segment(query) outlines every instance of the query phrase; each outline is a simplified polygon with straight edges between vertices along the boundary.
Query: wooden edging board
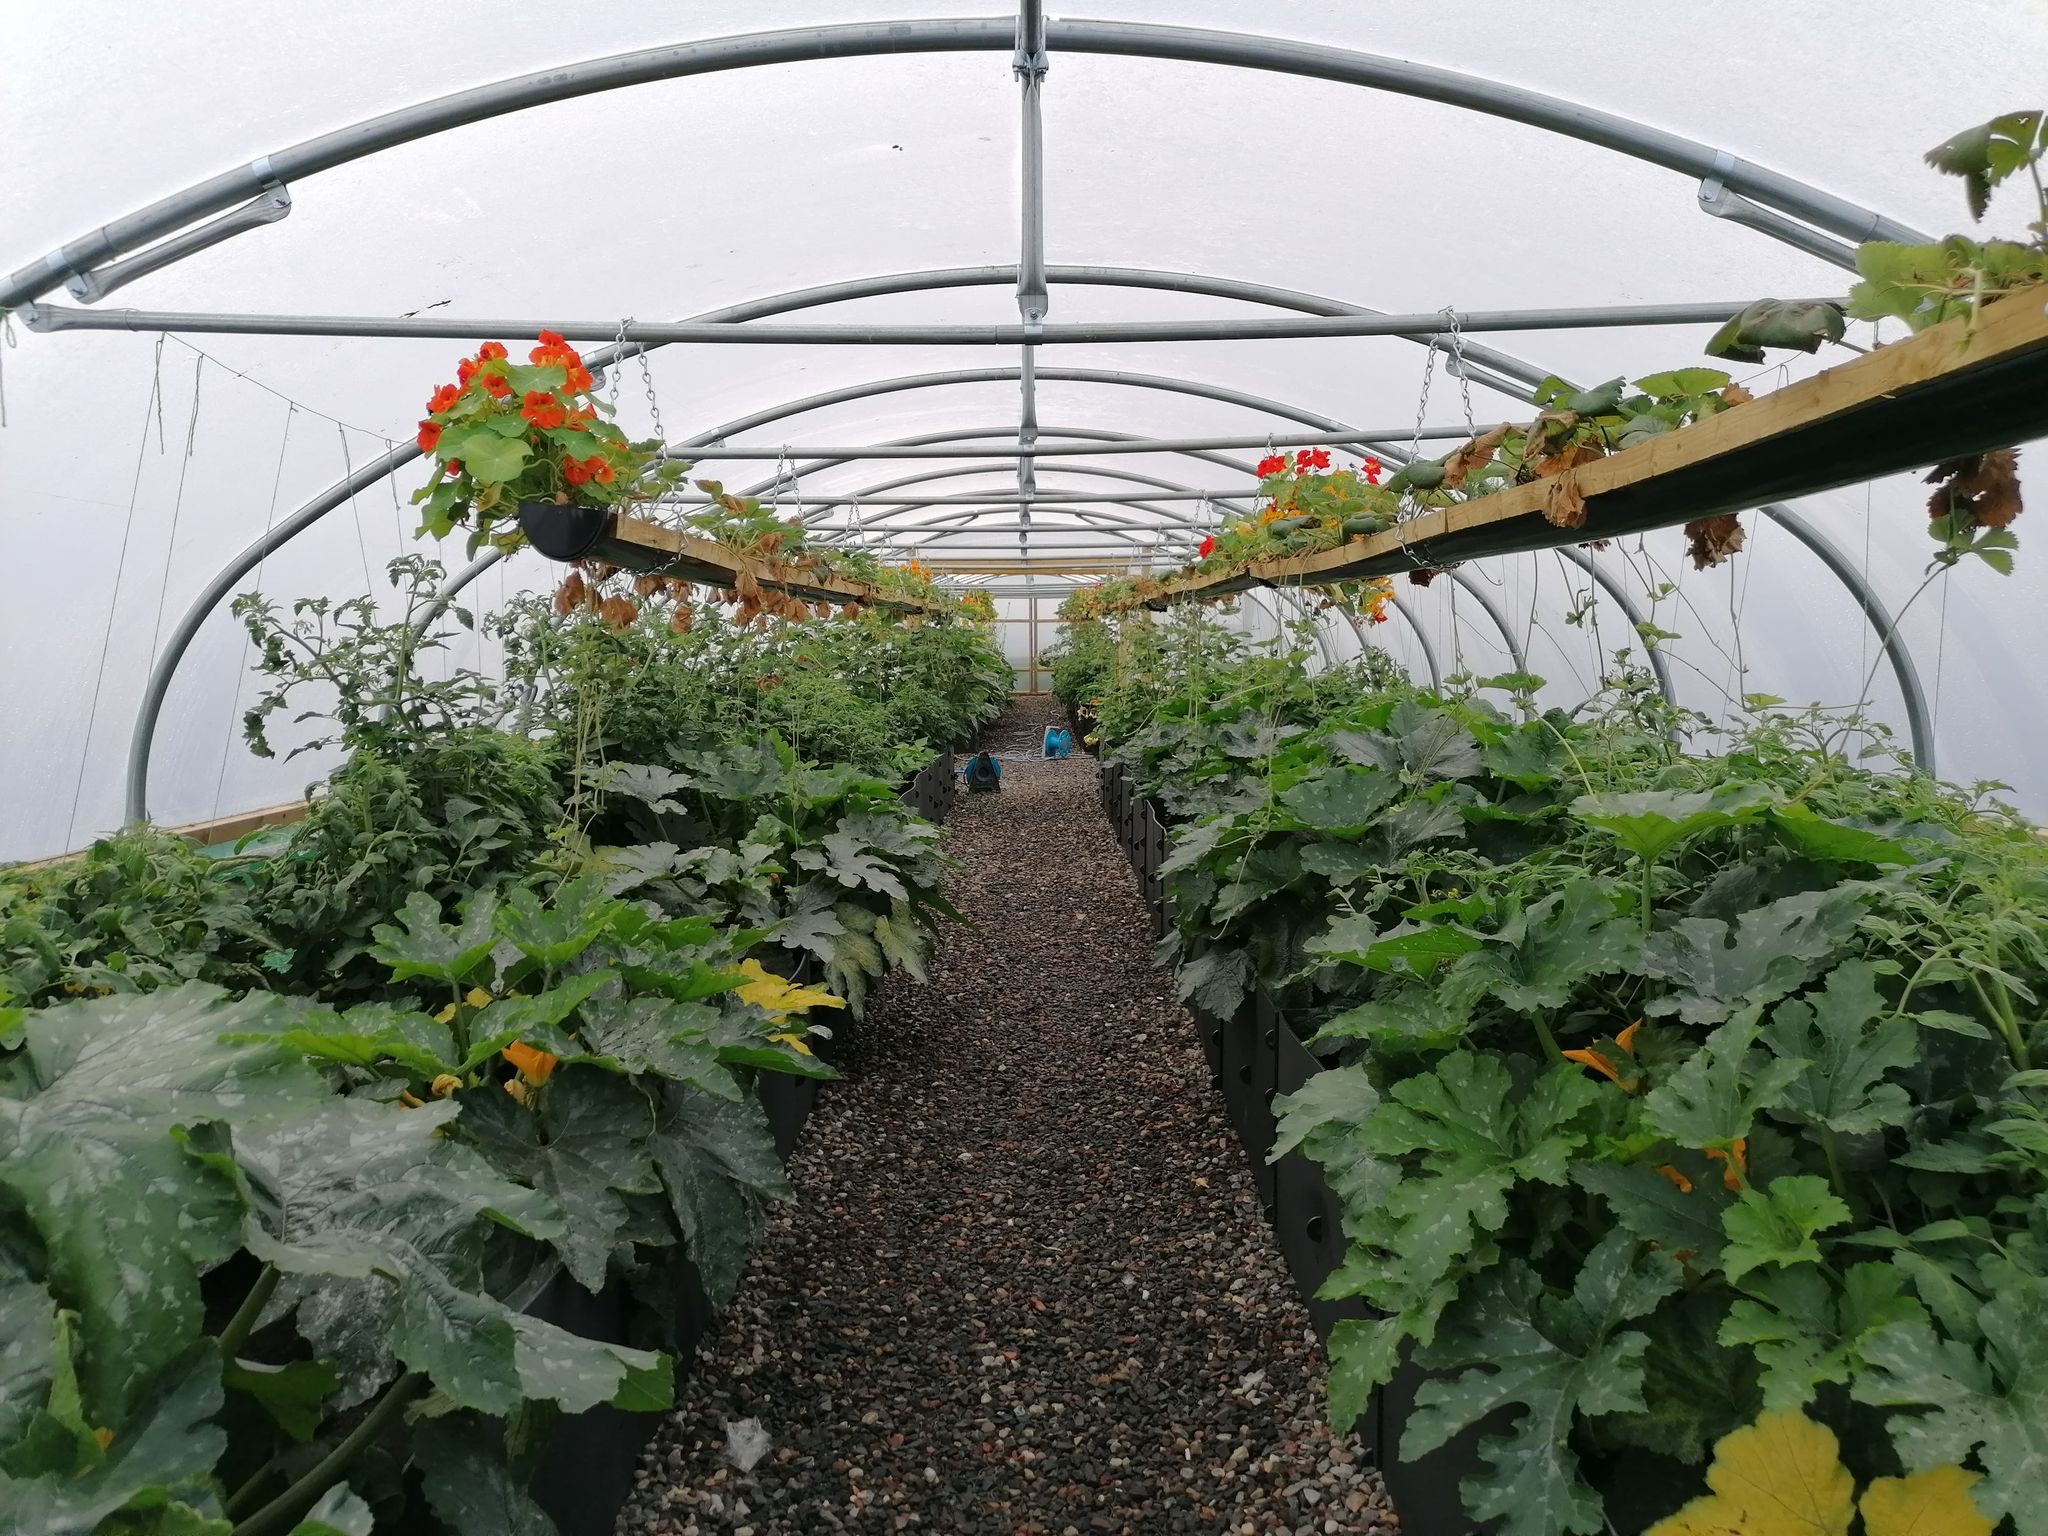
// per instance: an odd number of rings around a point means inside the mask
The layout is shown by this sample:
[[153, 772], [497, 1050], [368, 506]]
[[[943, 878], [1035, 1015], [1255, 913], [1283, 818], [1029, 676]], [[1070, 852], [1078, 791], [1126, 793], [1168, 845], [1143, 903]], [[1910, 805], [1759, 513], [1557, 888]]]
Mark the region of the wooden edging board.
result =
[[[1728, 513], [2016, 443], [2048, 432], [2048, 288], [2036, 287], [2005, 296], [1973, 316], [1952, 320], [1689, 426], [1563, 473], [1423, 514], [1387, 532], [1316, 553], [1261, 562], [1238, 572], [1172, 582], [1146, 600], [1148, 607], [1262, 586], [1321, 585], [1488, 556], [1578, 544]], [[1554, 525], [1543, 514], [1554, 487], [1567, 478], [1584, 498], [1586, 519], [1579, 527]]]

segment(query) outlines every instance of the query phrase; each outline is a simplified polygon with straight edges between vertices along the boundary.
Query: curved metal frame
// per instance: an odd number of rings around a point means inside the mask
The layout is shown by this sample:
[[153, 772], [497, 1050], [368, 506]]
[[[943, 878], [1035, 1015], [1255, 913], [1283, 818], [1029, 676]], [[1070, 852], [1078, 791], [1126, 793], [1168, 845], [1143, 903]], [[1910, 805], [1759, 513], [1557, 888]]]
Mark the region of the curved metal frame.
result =
[[[422, 455], [415, 446], [404, 445], [362, 466], [269, 529], [222, 568], [193, 601], [160, 650], [145, 686], [131, 734], [126, 778], [125, 817], [131, 822], [147, 820], [148, 761], [157, 722], [172, 678], [202, 623], [239, 581], [278, 548], [363, 490]], [[1877, 630], [1900, 687], [1918, 765], [1934, 772], [1934, 736], [1916, 668], [1884, 605], [1860, 573], [1824, 535], [1784, 506], [1773, 504], [1759, 509], [1812, 549], [1848, 588]], [[696, 318], [738, 321], [857, 298], [937, 287], [1003, 282], [1015, 267], [975, 267], [880, 275], [773, 295], [708, 312]], [[1177, 289], [1327, 312], [1352, 312], [1362, 308], [1314, 296], [1226, 279], [1134, 269], [1049, 267], [1053, 280]], [[1465, 356], [1510, 377], [1534, 382], [1546, 375], [1511, 355], [1467, 344]], [[710, 446], [718, 434], [777, 419], [783, 408], [772, 407], [679, 445]], [[632, 346], [597, 350], [588, 358], [593, 372], [646, 348]], [[1186, 455], [1248, 473], [1248, 466], [1217, 454], [1197, 450]], [[835, 461], [813, 461], [810, 473], [835, 466]], [[842, 400], [813, 397], [808, 409]], [[861, 398], [838, 390], [834, 397]], [[893, 379], [890, 388], [911, 387]]]
[[[718, 38], [583, 61], [443, 96], [326, 133], [202, 181], [114, 221], [20, 269], [0, 285], [0, 308], [12, 308], [106, 262], [284, 184], [432, 134], [526, 108], [627, 86], [767, 64], [896, 53], [1015, 49], [1016, 35], [1011, 17], [865, 22]], [[1844, 238], [1922, 242], [1926, 235], [1844, 199], [1716, 148], [1614, 114], [1456, 71], [1327, 46], [1200, 29], [1108, 21], [1057, 20], [1045, 24], [1045, 43], [1052, 51], [1141, 57], [1266, 70], [1386, 91], [1482, 112], [1604, 147], [1738, 192]]]
[[1665, 702], [1675, 708], [1678, 704], [1674, 683], [1660, 647], [1641, 633], [1648, 619], [1630, 593], [1609, 575], [1587, 554], [1577, 547], [1565, 546], [1556, 551], [1583, 570], [1613, 598], [1635, 629], [1638, 642], [1646, 653]]

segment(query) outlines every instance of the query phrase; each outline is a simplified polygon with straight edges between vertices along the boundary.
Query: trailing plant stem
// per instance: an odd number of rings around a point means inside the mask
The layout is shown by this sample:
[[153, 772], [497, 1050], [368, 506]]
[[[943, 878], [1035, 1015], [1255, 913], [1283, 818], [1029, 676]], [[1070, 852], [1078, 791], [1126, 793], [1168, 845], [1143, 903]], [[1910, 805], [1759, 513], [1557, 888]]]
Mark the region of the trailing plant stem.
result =
[[277, 1497], [234, 1527], [231, 1536], [271, 1536], [288, 1528], [310, 1504], [340, 1480], [356, 1459], [390, 1424], [412, 1400], [426, 1390], [429, 1381], [425, 1374], [411, 1371], [392, 1383], [360, 1422], [334, 1449]]
[[282, 1277], [274, 1265], [266, 1264], [243, 1301], [220, 1335], [219, 1348], [223, 1362], [232, 1363], [256, 1325]]

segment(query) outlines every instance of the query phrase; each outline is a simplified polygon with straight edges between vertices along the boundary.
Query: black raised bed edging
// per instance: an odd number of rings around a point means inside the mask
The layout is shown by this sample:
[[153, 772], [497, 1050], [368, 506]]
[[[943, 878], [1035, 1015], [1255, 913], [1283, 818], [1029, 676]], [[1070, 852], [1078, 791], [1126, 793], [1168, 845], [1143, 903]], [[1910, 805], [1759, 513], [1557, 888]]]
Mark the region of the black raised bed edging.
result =
[[[534, 1498], [554, 1521], [561, 1536], [609, 1536], [629, 1493], [642, 1454], [662, 1416], [599, 1405], [583, 1413], [559, 1418], [529, 1486]], [[587, 1338], [626, 1345], [639, 1305], [631, 1288], [614, 1278], [595, 1296], [563, 1272], [533, 1303], [531, 1314]], [[694, 1367], [698, 1346], [717, 1326], [717, 1314], [707, 1301], [692, 1264], [680, 1251], [675, 1250], [662, 1278], [673, 1290], [678, 1391]], [[756, 1088], [780, 1155], [787, 1161], [816, 1102], [820, 1081], [778, 1073], [761, 1073]], [[954, 752], [937, 753], [900, 791], [901, 800], [928, 820], [943, 822], [955, 794]], [[807, 955], [793, 977], [801, 983], [812, 978], [816, 963]], [[842, 1032], [818, 1051], [827, 1062], [839, 1055]]]
[[[1297, 1151], [1268, 1164], [1275, 1133], [1272, 1102], [1277, 1094], [1297, 1092], [1323, 1065], [1309, 1050], [1261, 986], [1233, 1019], [1223, 1020], [1191, 1007], [1212, 1083], [1223, 1097], [1226, 1118], [1247, 1153], [1260, 1201], [1274, 1229], [1274, 1237], [1319, 1337], [1326, 1341], [1338, 1322], [1372, 1315], [1359, 1301], [1323, 1301], [1315, 1295], [1349, 1246], [1341, 1228], [1342, 1207], [1316, 1163]], [[1415, 1405], [1416, 1391], [1432, 1374], [1409, 1362], [1375, 1393], [1355, 1431], [1381, 1472], [1406, 1536], [1468, 1536], [1494, 1528], [1473, 1522], [1463, 1509], [1458, 1484], [1480, 1468], [1478, 1441], [1505, 1428], [1495, 1420], [1483, 1421], [1424, 1458], [1404, 1463], [1398, 1453], [1401, 1430]], [[1103, 803], [1148, 906], [1155, 940], [1171, 925], [1171, 910], [1158, 869], [1167, 852], [1167, 820], [1157, 802], [1142, 798], [1120, 762], [1100, 759]]]

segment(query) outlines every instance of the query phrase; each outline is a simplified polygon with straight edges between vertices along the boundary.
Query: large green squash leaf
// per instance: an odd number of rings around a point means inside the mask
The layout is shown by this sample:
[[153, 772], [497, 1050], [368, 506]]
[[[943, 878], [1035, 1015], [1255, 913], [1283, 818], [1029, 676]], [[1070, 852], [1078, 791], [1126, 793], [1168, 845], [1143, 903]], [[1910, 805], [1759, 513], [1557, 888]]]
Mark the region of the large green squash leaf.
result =
[[1738, 916], [1733, 927], [1717, 919], [1691, 916], [1645, 938], [1642, 951], [1643, 974], [1671, 981], [1677, 989], [1672, 995], [1651, 999], [1644, 1007], [1649, 1016], [1674, 1014], [1689, 1023], [1718, 1023], [1743, 1010], [1754, 1011], [1799, 989], [1849, 942], [1860, 910], [1860, 894], [1848, 886], [1789, 896]]
[[1489, 1470], [1468, 1477], [1460, 1487], [1468, 1514], [1500, 1521], [1501, 1536], [1555, 1536], [1556, 1532], [1594, 1533], [1605, 1529], [1601, 1497], [1581, 1479], [1569, 1439], [1578, 1418], [1643, 1410], [1643, 1357], [1650, 1339], [1622, 1325], [1649, 1312], [1680, 1287], [1679, 1267], [1667, 1256], [1645, 1248], [1626, 1232], [1611, 1232], [1589, 1254], [1568, 1298], [1549, 1299], [1533, 1270], [1513, 1260], [1481, 1275], [1445, 1319], [1435, 1341], [1419, 1356], [1430, 1369], [1468, 1368], [1454, 1378], [1423, 1382], [1400, 1446], [1404, 1460], [1424, 1455], [1500, 1408], [1522, 1405], [1510, 1433], [1483, 1440], [1479, 1453]]
[[483, 963], [497, 943], [495, 894], [485, 891], [473, 893], [461, 906], [461, 921], [455, 925], [443, 924], [441, 904], [426, 892], [414, 891], [398, 914], [398, 924], [378, 924], [372, 931], [377, 942], [369, 950], [371, 957], [392, 969], [394, 981], [418, 976], [454, 985], [464, 980]]
[[1823, 990], [1813, 996], [1780, 1002], [1761, 1038], [1782, 1059], [1807, 1061], [1808, 1065], [1786, 1088], [1783, 1105], [1807, 1120], [1848, 1136], [1905, 1123], [1913, 1110], [1904, 1087], [1884, 1080], [1888, 1073], [1912, 1066], [1919, 1058], [1917, 1028], [1911, 1020], [1893, 1013], [1876, 989], [1877, 966], [1861, 960], [1841, 964], [1827, 976]]
[[1647, 862], [1655, 862], [1674, 847], [1704, 832], [1757, 818], [1771, 797], [1765, 786], [1745, 785], [1698, 792], [1659, 790], [1584, 795], [1571, 804], [1570, 811], [1582, 821], [1611, 833], [1624, 850]]
[[644, 1092], [629, 1080], [590, 1067], [560, 1066], [538, 1095], [538, 1112], [527, 1110], [507, 1095], [487, 1089], [465, 1096], [462, 1127], [498, 1171], [547, 1195], [561, 1211], [562, 1228], [553, 1245], [573, 1277], [592, 1293], [603, 1288], [611, 1254], [629, 1215], [622, 1195], [658, 1193], [661, 1186], [644, 1145], [653, 1128], [653, 1111]]
[[170, 1134], [174, 1127], [292, 1115], [327, 1095], [326, 1083], [302, 1060], [262, 1038], [281, 1028], [288, 1012], [283, 1000], [266, 994], [230, 1002], [218, 988], [190, 983], [146, 994], [119, 995], [43, 1010], [28, 1020], [25, 1059], [36, 1091], [24, 1100], [0, 1096], [0, 1181], [19, 1197], [46, 1250], [48, 1287], [83, 1320], [82, 1384], [89, 1415], [100, 1426], [121, 1424], [135, 1396], [197, 1338], [201, 1326], [198, 1268], [234, 1252], [241, 1211], [232, 1181]]
[[1926, 1314], [1920, 1303], [1905, 1293], [1906, 1275], [1890, 1264], [1864, 1263], [1846, 1269], [1839, 1290], [1815, 1268], [1779, 1269], [1747, 1276], [1741, 1284], [1747, 1295], [1734, 1301], [1717, 1337], [1722, 1344], [1750, 1348], [1762, 1368], [1760, 1382], [1764, 1410], [1775, 1412], [1799, 1409], [1812, 1400], [1821, 1382], [1846, 1383], [1861, 1363], [1861, 1341], [1875, 1330], [1897, 1322], [1924, 1321]]
[[413, 1439], [415, 1460], [422, 1472], [422, 1488], [436, 1515], [455, 1536], [555, 1536], [556, 1525], [536, 1503], [509, 1467], [503, 1427], [470, 1412], [429, 1419], [418, 1426]]
[[1986, 1343], [1982, 1355], [1965, 1343], [1940, 1338], [1926, 1321], [1896, 1323], [1873, 1334], [1863, 1342], [1864, 1369], [1850, 1389], [1858, 1401], [1884, 1406], [1921, 1407], [1926, 1412], [1894, 1414], [1888, 1422], [1894, 1446], [1909, 1471], [1962, 1462], [1974, 1453], [1987, 1476], [1970, 1491], [1980, 1508], [1991, 1518], [2010, 1517], [2019, 1536], [2039, 1536], [2048, 1531], [2048, 1279], [2029, 1277], [2009, 1285], [1982, 1307], [1977, 1320]]
[[360, 1100], [333, 1100], [282, 1124], [237, 1135], [235, 1159], [250, 1208], [243, 1241], [249, 1250], [287, 1274], [340, 1280], [353, 1303], [335, 1312], [299, 1305], [299, 1329], [318, 1350], [348, 1365], [365, 1347], [350, 1335], [364, 1324], [363, 1309], [394, 1356], [460, 1405], [495, 1414], [509, 1413], [525, 1398], [550, 1398], [574, 1413], [601, 1401], [642, 1402], [660, 1379], [660, 1356], [581, 1339], [518, 1312], [483, 1290], [482, 1247], [485, 1223], [495, 1222], [533, 1236], [557, 1240], [565, 1229], [552, 1200], [500, 1177], [477, 1151], [441, 1134], [459, 1111], [452, 1099], [405, 1111]]
[[658, 1107], [656, 1132], [648, 1145], [706, 1293], [714, 1306], [722, 1307], [735, 1293], [759, 1219], [761, 1200], [788, 1201], [794, 1199], [763, 1112], [753, 1099], [735, 1104], [680, 1085], [665, 1085]]
[[1279, 796], [1280, 803], [1302, 826], [1325, 831], [1361, 831], [1372, 823], [1379, 811], [1401, 791], [1401, 781], [1393, 773], [1339, 766], [1330, 768], [1291, 787]]
[[[161, 1511], [182, 1504], [217, 1509], [212, 1484], [213, 1467], [227, 1446], [227, 1435], [208, 1421], [223, 1405], [219, 1358], [209, 1343], [196, 1346], [165, 1372], [160, 1389], [138, 1400], [134, 1414], [123, 1421], [100, 1462], [76, 1476], [56, 1472], [19, 1479], [0, 1474], [0, 1513], [5, 1513], [8, 1536], [88, 1536], [119, 1511]], [[194, 1517], [173, 1528], [194, 1533], [217, 1529]]]
[[1776, 1057], [1755, 1048], [1761, 1027], [1751, 1017], [1721, 1025], [1668, 1079], [1650, 1092], [1643, 1101], [1648, 1123], [1660, 1134], [1688, 1148], [1728, 1150], [1736, 1141], [1748, 1138], [1758, 1114], [1781, 1103], [1787, 1090], [1808, 1065], [1804, 1060]]
[[1640, 944], [1640, 926], [1622, 914], [1611, 882], [1592, 879], [1573, 880], [1512, 918], [1482, 953], [1461, 964], [1477, 983], [1483, 979], [1485, 989], [1516, 1012], [1549, 1014], [1564, 1007], [1582, 980], [1634, 967]]

